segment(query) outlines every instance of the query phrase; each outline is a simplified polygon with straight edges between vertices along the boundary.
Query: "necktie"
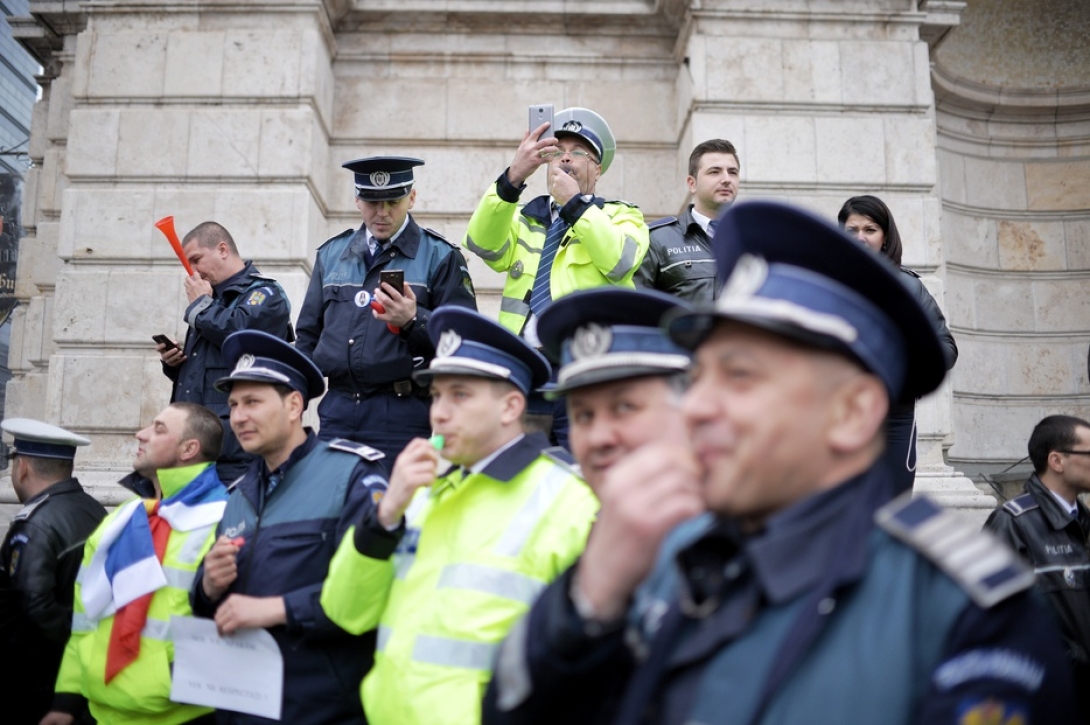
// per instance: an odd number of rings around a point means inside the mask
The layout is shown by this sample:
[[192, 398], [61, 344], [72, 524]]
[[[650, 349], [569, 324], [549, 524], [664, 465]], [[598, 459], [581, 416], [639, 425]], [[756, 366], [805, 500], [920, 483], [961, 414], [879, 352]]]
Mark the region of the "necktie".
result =
[[[115, 615], [108, 645], [105, 673], [105, 680], [107, 684], [126, 667], [138, 658], [140, 649], [140, 637], [147, 620], [148, 609], [155, 592], [152, 592], [130, 602], [118, 610]], [[145, 501], [145, 506], [148, 510], [148, 520], [156, 556], [161, 563], [163, 559], [171, 530], [169, 524], [157, 515], [159, 501]]]
[[529, 304], [532, 311], [535, 315], [539, 315], [552, 301], [550, 282], [550, 274], [552, 265], [562, 240], [569, 226], [559, 215], [549, 228], [533, 285]]
[[274, 473], [269, 476], [267, 491], [267, 495], [271, 495], [280, 482], [282, 477], [281, 473]]
[[708, 225], [707, 234], [708, 238], [713, 238], [715, 232], [716, 220], [711, 220]]

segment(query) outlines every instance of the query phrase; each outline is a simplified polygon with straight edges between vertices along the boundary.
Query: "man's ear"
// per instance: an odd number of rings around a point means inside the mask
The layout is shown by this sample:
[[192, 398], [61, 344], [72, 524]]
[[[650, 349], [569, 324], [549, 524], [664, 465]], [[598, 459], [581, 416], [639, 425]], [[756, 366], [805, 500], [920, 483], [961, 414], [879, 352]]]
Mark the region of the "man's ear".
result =
[[524, 394], [517, 390], [511, 390], [504, 394], [502, 401], [503, 407], [501, 414], [501, 422], [505, 425], [510, 425], [520, 420], [527, 406], [527, 401]]
[[179, 460], [182, 465], [189, 465], [201, 454], [201, 446], [199, 442], [196, 438], [192, 438], [182, 441], [179, 445]]
[[867, 447], [878, 436], [889, 409], [889, 397], [884, 385], [875, 375], [862, 374], [853, 376], [833, 391], [827, 437], [830, 448], [839, 453], [853, 453]]
[[1058, 451], [1050, 451], [1047, 458], [1047, 469], [1057, 474], [1062, 474], [1064, 470], [1064, 460], [1062, 454]]
[[298, 391], [293, 390], [287, 397], [285, 401], [289, 414], [289, 419], [293, 420], [297, 419], [302, 420], [306, 405], [303, 395]]

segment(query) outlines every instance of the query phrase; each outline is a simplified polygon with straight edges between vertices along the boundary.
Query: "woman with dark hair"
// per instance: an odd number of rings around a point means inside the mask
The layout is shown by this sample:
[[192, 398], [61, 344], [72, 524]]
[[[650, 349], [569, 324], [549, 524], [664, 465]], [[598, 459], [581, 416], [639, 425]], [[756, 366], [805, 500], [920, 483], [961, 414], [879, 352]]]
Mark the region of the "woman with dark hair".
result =
[[[902, 280], [914, 293], [921, 305], [931, 318], [936, 332], [945, 349], [947, 370], [952, 368], [958, 356], [957, 345], [947, 327], [944, 315], [916, 273], [901, 265], [902, 243], [893, 217], [885, 203], [875, 196], [866, 195], [849, 198], [843, 205], [838, 215], [839, 224], [849, 235], [877, 253], [890, 259], [903, 273]], [[916, 431], [914, 403], [902, 404], [893, 403], [887, 418], [887, 457], [894, 465], [896, 472], [895, 484], [897, 493], [910, 489], [913, 485], [916, 465]]]

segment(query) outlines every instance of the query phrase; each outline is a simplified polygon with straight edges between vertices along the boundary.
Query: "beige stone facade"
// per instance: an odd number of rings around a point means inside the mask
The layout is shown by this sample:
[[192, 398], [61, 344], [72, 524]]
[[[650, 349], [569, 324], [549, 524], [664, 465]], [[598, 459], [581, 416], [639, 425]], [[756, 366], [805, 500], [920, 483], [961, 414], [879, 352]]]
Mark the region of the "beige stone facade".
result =
[[[949, 317], [963, 354], [949, 383], [920, 406], [921, 486], [969, 508], [991, 506], [942, 456], [976, 465], [1020, 458], [1029, 429], [1046, 410], [1090, 414], [1085, 358], [1090, 335], [1090, 152], [1090, 84], [1085, 34], [1062, 83], [1050, 82], [1049, 50], [1028, 46], [1021, 52], [1043, 58], [1038, 74], [993, 75], [984, 65], [1003, 31], [980, 23], [990, 12], [1014, 14], [1013, 0], [974, 0], [980, 11], [952, 0], [605, 0], [577, 3], [552, 0], [264, 0], [260, 2], [99, 0], [91, 3], [35, 2], [16, 30], [47, 67], [44, 97], [36, 110], [18, 289], [20, 299], [6, 414], [39, 417], [90, 435], [95, 445], [80, 457], [105, 494], [136, 448], [130, 435], [166, 403], [170, 389], [149, 343], [151, 333], [184, 334], [181, 269], [152, 222], [173, 213], [181, 231], [211, 218], [231, 229], [245, 255], [282, 281], [298, 311], [316, 245], [358, 222], [344, 160], [381, 153], [422, 156], [415, 217], [457, 241], [480, 195], [510, 161], [532, 102], [591, 107], [608, 119], [619, 141], [616, 162], [599, 184], [599, 193], [638, 203], [649, 219], [676, 212], [685, 202], [685, 163], [691, 146], [709, 137], [730, 138], [741, 151], [743, 198], [782, 198], [832, 218], [848, 195], [875, 193], [891, 205], [905, 241], [905, 263], [920, 272]], [[470, 259], [483, 310], [496, 310], [500, 278]], [[1085, 3], [1051, 1], [1069, 12], [1068, 24], [1039, 29], [1073, 41]]]

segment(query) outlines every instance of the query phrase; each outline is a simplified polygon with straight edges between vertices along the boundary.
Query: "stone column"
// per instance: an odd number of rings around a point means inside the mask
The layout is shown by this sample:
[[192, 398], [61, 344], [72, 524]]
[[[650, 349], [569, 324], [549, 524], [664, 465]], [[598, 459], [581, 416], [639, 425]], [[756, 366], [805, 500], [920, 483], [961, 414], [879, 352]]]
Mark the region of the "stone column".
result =
[[75, 10], [56, 60], [61, 67], [36, 115], [33, 155], [39, 165], [27, 186], [29, 235], [23, 243], [18, 294], [24, 302], [12, 348], [19, 375], [10, 385], [7, 414], [38, 417], [91, 436], [95, 445], [79, 454], [82, 477], [110, 501], [123, 493], [112, 482], [132, 465], [135, 432], [168, 402], [171, 382], [162, 374], [150, 335], [161, 332], [180, 338], [185, 334], [183, 269], [153, 222], [165, 215], [175, 215], [179, 235], [204, 220], [217, 220], [232, 232], [244, 257], [281, 281], [298, 310], [316, 244], [325, 238], [330, 130], [332, 122], [332, 28], [325, 3], [268, 1], [253, 6], [162, 3], [98, 3]]

